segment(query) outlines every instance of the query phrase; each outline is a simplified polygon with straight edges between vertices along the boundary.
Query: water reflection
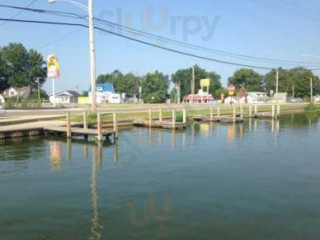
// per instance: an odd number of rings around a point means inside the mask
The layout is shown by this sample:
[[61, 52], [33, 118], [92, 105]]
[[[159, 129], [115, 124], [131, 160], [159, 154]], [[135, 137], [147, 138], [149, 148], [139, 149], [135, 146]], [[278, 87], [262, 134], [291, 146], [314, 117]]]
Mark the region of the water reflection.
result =
[[61, 169], [62, 154], [61, 151], [61, 143], [57, 141], [53, 141], [51, 142], [50, 143], [50, 152], [51, 170], [54, 172], [59, 172]]
[[[166, 223], [170, 216], [171, 202], [171, 195], [166, 195], [163, 200], [160, 196], [151, 195], [145, 202], [142, 206], [138, 206], [138, 204], [134, 201], [130, 201], [128, 204], [128, 208], [129, 220], [132, 227], [130, 232], [130, 236], [135, 238], [142, 239], [154, 239], [161, 238], [167, 236], [168, 232], [168, 227]], [[159, 199], [163, 202], [161, 210], [161, 204], [157, 204]], [[137, 209], [142, 209], [142, 211], [138, 212]], [[150, 229], [147, 233], [145, 229]], [[157, 226], [153, 229], [152, 226]]]
[[97, 240], [101, 239], [101, 231], [102, 227], [99, 223], [99, 206], [98, 185], [98, 172], [102, 165], [102, 145], [98, 143], [98, 146], [93, 148], [92, 159], [91, 183], [90, 185], [91, 189], [91, 193], [92, 203], [93, 214], [91, 230], [91, 235], [89, 239], [92, 240]]

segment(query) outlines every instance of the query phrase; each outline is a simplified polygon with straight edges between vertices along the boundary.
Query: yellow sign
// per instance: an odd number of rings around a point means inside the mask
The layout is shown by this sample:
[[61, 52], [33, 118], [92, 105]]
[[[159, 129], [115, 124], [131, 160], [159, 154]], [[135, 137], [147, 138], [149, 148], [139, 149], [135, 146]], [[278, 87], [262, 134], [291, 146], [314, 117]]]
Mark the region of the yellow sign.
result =
[[233, 96], [234, 95], [234, 91], [229, 91], [229, 96]]
[[210, 81], [211, 83], [210, 79], [202, 79], [200, 82], [201, 89], [202, 88], [209, 88], [210, 86]]
[[58, 59], [55, 55], [49, 55], [47, 58], [47, 77], [52, 79], [59, 78], [60, 76], [59, 64]]

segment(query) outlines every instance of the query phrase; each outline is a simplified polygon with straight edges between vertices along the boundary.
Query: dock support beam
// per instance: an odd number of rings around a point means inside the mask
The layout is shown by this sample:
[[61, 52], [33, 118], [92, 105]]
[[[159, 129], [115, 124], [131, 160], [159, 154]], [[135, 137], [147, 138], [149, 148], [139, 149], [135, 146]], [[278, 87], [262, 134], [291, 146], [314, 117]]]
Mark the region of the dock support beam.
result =
[[71, 126], [70, 113], [68, 113], [70, 112], [66, 113], [66, 122], [67, 134], [67, 138], [71, 138]]
[[103, 141], [102, 136], [102, 129], [101, 114], [99, 113], [97, 113], [97, 130], [98, 134], [97, 139], [99, 142], [102, 141]]
[[175, 129], [176, 127], [176, 111], [174, 108], [172, 111], [172, 128]]
[[249, 108], [249, 116], [251, 119], [252, 115], [252, 105], [250, 103]]
[[183, 109], [183, 123], [186, 124], [187, 122], [187, 113], [186, 109]]
[[240, 104], [240, 118], [243, 118], [244, 114], [243, 110], [243, 106], [244, 105]]
[[83, 127], [84, 129], [88, 129], [88, 116], [87, 112], [84, 112], [83, 115]]
[[114, 135], [115, 141], [118, 137], [118, 128], [117, 121], [117, 117], [116, 113], [113, 113], [113, 121]]
[[210, 120], [212, 123], [213, 119], [213, 108], [211, 106], [210, 111]]
[[217, 108], [217, 117], [219, 121], [220, 119], [221, 111], [219, 105]]
[[237, 107], [233, 106], [233, 123], [236, 123], [236, 108]]
[[280, 118], [281, 111], [281, 107], [279, 103], [277, 106], [277, 118]]

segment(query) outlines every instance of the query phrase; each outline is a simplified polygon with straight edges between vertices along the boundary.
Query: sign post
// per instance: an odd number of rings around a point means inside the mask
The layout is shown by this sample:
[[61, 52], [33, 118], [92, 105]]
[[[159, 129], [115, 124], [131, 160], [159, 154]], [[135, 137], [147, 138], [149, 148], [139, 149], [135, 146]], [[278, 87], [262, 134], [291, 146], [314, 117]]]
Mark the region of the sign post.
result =
[[53, 105], [56, 106], [55, 91], [55, 82], [60, 76], [59, 64], [58, 59], [55, 55], [49, 55], [47, 58], [47, 77], [52, 80], [52, 97]]

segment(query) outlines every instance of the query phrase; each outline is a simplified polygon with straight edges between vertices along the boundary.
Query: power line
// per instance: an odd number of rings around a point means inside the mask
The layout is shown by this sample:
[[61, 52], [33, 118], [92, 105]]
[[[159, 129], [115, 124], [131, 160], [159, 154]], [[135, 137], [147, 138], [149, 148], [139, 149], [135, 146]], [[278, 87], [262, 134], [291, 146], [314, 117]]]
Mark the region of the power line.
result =
[[[20, 11], [11, 17], [11, 19], [13, 19], [17, 17], [22, 14], [25, 10], [21, 9]], [[26, 8], [31, 6], [37, 1], [39, 0], [34, 0], [32, 1], [28, 4], [27, 4]], [[7, 22], [8, 21], [3, 21], [5, 22], [0, 23], [0, 27], [5, 25]]]
[[[267, 58], [263, 58], [246, 55], [233, 53], [219, 50], [195, 45], [176, 40], [139, 30], [119, 24], [109, 21], [98, 18], [95, 18], [95, 21], [101, 24], [114, 26], [128, 33], [134, 33], [150, 39], [160, 40], [167, 43], [186, 48], [203, 52], [209, 52], [213, 54], [235, 59], [242, 60], [260, 62], [275, 64], [295, 65], [299, 64], [304, 65], [316, 65], [320, 64], [316, 62], [302, 62], [298, 61], [282, 60]], [[42, 13], [56, 15], [66, 17], [79, 18], [84, 19], [88, 16], [68, 12], [54, 11], [40, 9], [28, 8], [6, 5], [0, 5], [0, 7], [12, 8], [17, 9], [21, 9], [25, 11], [32, 11], [38, 13]]]
[[[259, 66], [255, 65], [245, 64], [234, 62], [225, 61], [198, 55], [191, 53], [185, 52], [178, 50], [161, 46], [151, 43], [144, 41], [131, 37], [121, 34], [110, 31], [103, 28], [97, 27], [94, 28], [98, 30], [113, 35], [133, 41], [160, 49], [179, 54], [200, 59], [228, 65], [238, 66], [265, 70], [270, 70], [274, 69], [274, 68], [266, 66]], [[6, 21], [24, 23], [42, 24], [53, 25], [71, 26], [75, 27], [79, 27], [88, 28], [88, 26], [84, 24], [76, 23], [61, 22], [45, 21], [30, 20], [16, 19], [0, 18], [0, 21]], [[309, 69], [312, 70], [320, 70], [320, 69]]]

